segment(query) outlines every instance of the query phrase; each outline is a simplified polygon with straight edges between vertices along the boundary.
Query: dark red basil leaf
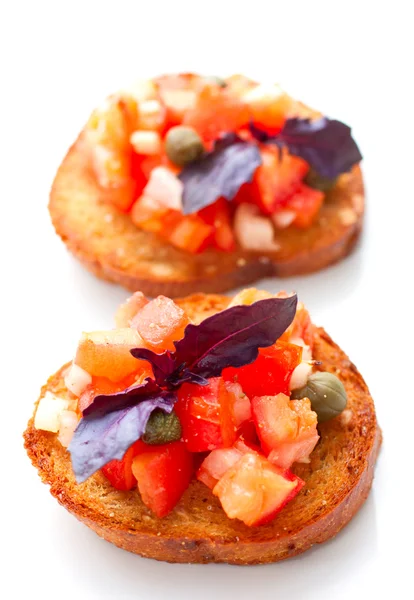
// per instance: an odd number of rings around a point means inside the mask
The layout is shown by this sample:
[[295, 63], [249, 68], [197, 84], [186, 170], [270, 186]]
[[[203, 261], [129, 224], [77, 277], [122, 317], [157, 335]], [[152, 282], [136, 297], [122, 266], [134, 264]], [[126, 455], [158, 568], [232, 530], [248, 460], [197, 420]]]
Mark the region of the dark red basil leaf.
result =
[[[259, 301], [251, 305], [236, 306], [218, 313], [204, 320], [198, 325], [189, 324], [186, 328], [183, 339], [175, 343], [176, 351], [173, 356], [177, 366], [184, 365], [188, 371], [204, 378], [209, 378], [219, 376], [224, 368], [231, 366], [237, 367], [252, 363], [258, 355], [258, 348], [267, 347], [275, 343], [292, 322], [296, 312], [297, 295], [286, 298], [272, 298]], [[174, 383], [174, 373], [168, 377], [170, 382]], [[176, 374], [179, 381], [181, 370], [177, 370]]]
[[153, 396], [158, 396], [161, 391], [161, 387], [153, 380], [148, 378], [141, 384], [136, 386], [132, 386], [122, 391], [111, 394], [99, 395], [95, 397], [93, 401], [83, 412], [83, 416], [102, 416], [107, 413], [130, 407], [137, 404], [143, 400]]
[[291, 154], [299, 156], [308, 162], [313, 169], [320, 175], [329, 179], [334, 179], [342, 173], [348, 172], [353, 166], [362, 160], [362, 155], [356, 143], [352, 137], [350, 127], [339, 121], [324, 117], [317, 120], [294, 118], [287, 119], [282, 131], [275, 136], [270, 136], [264, 131], [251, 124], [250, 129], [255, 138], [262, 143], [274, 144], [279, 147], [286, 146]]
[[243, 184], [252, 181], [254, 173], [261, 162], [261, 156], [257, 146], [244, 141], [235, 134], [228, 134], [215, 143], [214, 150], [199, 160], [187, 165], [178, 176], [184, 186], [182, 200], [184, 214], [190, 214], [198, 211], [207, 206], [211, 205], [221, 197], [225, 197], [229, 201], [233, 199]]
[[160, 392], [159, 396], [144, 400], [136, 405], [109, 413], [102, 416], [90, 415], [82, 418], [75, 431], [68, 449], [71, 455], [72, 466], [77, 482], [81, 483], [106, 464], [113, 459], [121, 459], [129, 447], [142, 436], [145, 431], [148, 420], [154, 409], [161, 409], [171, 414], [176, 397], [173, 392]]
[[156, 383], [160, 386], [163, 386], [167, 377], [175, 370], [176, 364], [173, 355], [170, 351], [166, 351], [162, 354], [158, 354], [146, 348], [135, 348], [129, 352], [137, 359], [147, 360], [152, 366], [153, 371]]

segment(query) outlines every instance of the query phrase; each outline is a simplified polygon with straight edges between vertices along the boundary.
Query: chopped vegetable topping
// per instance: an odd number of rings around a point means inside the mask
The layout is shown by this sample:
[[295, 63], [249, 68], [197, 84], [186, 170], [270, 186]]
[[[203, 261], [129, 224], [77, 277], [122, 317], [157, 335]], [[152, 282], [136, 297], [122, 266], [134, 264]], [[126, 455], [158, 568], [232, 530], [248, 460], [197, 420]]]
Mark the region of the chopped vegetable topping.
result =
[[160, 76], [152, 80], [139, 82], [110, 98], [92, 114], [85, 131], [87, 156], [100, 186], [108, 190], [107, 196], [119, 211], [127, 213], [138, 228], [159, 236], [173, 246], [186, 253], [199, 253], [209, 248], [231, 253], [238, 246], [252, 252], [275, 251], [279, 248], [273, 237], [277, 229], [290, 228], [308, 229], [316, 221], [326, 193], [335, 187], [338, 176], [350, 170], [362, 157], [347, 125], [325, 117], [314, 118], [317, 114], [294, 100], [278, 85], [263, 85], [239, 74], [224, 79], [186, 73]]

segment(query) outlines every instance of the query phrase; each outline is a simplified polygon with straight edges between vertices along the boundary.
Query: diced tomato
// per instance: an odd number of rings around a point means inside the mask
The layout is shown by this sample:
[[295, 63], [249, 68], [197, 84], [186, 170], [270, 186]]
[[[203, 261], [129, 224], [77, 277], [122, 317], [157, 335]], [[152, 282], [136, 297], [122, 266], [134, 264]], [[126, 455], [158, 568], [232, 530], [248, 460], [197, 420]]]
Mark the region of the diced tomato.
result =
[[253, 397], [252, 404], [253, 417], [262, 447], [273, 463], [284, 468], [289, 468], [293, 462], [307, 458], [315, 446], [319, 438], [317, 431], [317, 414], [311, 410], [310, 401], [306, 399], [290, 401], [288, 396], [284, 394], [272, 396]]
[[281, 130], [292, 106], [292, 100], [277, 84], [271, 85], [258, 85], [248, 90], [242, 97], [244, 101], [249, 107], [253, 122], [259, 126], [274, 134]]
[[275, 345], [259, 350], [259, 354], [257, 358], [253, 363], [238, 368], [230, 367], [223, 370], [222, 376], [227, 381], [235, 381], [239, 383], [248, 397], [268, 395], [276, 394], [281, 392], [285, 393], [289, 393], [289, 383], [291, 375], [296, 366], [301, 362], [302, 348], [299, 346], [285, 342], [279, 340]]
[[164, 223], [164, 235], [171, 244], [178, 248], [194, 254], [202, 251], [209, 246], [214, 235], [214, 228], [210, 225], [206, 224], [197, 214], [185, 215], [178, 214], [176, 218], [176, 222], [170, 230], [168, 223]]
[[298, 302], [296, 313], [293, 321], [287, 330], [283, 334], [279, 340], [287, 341], [294, 340], [298, 338], [302, 339], [310, 348], [312, 350], [314, 342], [314, 334], [313, 327], [309, 313], [302, 302]]
[[231, 382], [225, 382], [225, 386], [228, 392], [232, 397], [230, 404], [233, 416], [233, 420], [236, 427], [240, 427], [245, 422], [251, 420], [251, 405], [249, 397], [244, 392], [240, 384]]
[[158, 76], [153, 80], [161, 93], [167, 90], [197, 89], [202, 76], [192, 73], [174, 73]]
[[253, 80], [243, 75], [240, 74], [236, 74], [229, 77], [225, 80], [227, 85], [227, 89], [230, 93], [239, 98], [243, 96], [249, 89], [255, 88], [258, 84]]
[[184, 384], [178, 391], [178, 401], [175, 407], [176, 412], [180, 419], [183, 432], [183, 438], [190, 452], [205, 452], [216, 448], [229, 447], [233, 444], [236, 438], [237, 427], [234, 422], [233, 409], [234, 396], [228, 392], [221, 377], [210, 379], [207, 387], [194, 384]]
[[115, 323], [117, 328], [129, 327], [132, 319], [137, 313], [140, 310], [149, 302], [142, 292], [138, 291], [131, 296], [127, 299], [125, 303], [121, 304], [118, 308], [115, 315]]
[[[158, 155], [148, 156], [142, 157], [144, 156], [134, 155], [137, 157], [136, 162], [136, 166], [137, 172], [142, 173], [142, 174], [146, 183], [149, 180], [152, 170], [157, 167], [163, 165], [163, 155]], [[144, 188], [146, 184], [145, 183]]]
[[138, 372], [144, 368], [145, 361], [139, 361], [131, 355], [130, 350], [137, 347], [145, 346], [145, 343], [136, 330], [129, 328], [118, 329], [103, 331], [96, 331], [83, 334], [78, 346], [74, 362], [92, 376], [105, 377], [115, 382], [121, 381], [127, 376]]
[[264, 457], [254, 452], [249, 452], [240, 458], [233, 466], [229, 468], [213, 489], [213, 493], [218, 497], [227, 516], [232, 519], [237, 518], [249, 526], [257, 526], [270, 522], [276, 515], [300, 490], [304, 484], [302, 480], [288, 471], [284, 471], [273, 465]]
[[324, 192], [312, 188], [302, 183], [301, 183], [292, 196], [287, 201], [286, 208], [295, 212], [296, 216], [293, 223], [296, 227], [305, 229], [311, 226], [318, 214], [322, 205], [325, 196]]
[[285, 152], [280, 155], [279, 149], [267, 146], [261, 148], [262, 163], [256, 170], [253, 181], [257, 191], [255, 197], [262, 211], [267, 214], [273, 213], [278, 206], [285, 206], [287, 200], [300, 186], [301, 182], [309, 169], [309, 165], [304, 160], [299, 157], [288, 154]]
[[189, 485], [193, 474], [193, 461], [191, 453], [187, 450], [183, 442], [174, 442], [169, 444], [154, 446], [135, 457], [132, 463], [132, 471], [138, 483], [138, 488], [144, 503], [149, 508], [160, 518], [166, 516], [175, 506]]
[[260, 454], [260, 449], [254, 445], [248, 444], [243, 438], [239, 438], [231, 448], [222, 448], [211, 451], [201, 464], [197, 472], [197, 478], [211, 489], [213, 489], [217, 483], [227, 471], [231, 467], [247, 452], [258, 451]]
[[231, 223], [230, 210], [229, 203], [223, 198], [219, 198], [216, 202], [209, 206], [202, 209], [199, 213], [200, 218], [209, 225], [214, 227], [214, 243], [217, 248], [226, 251], [232, 251], [235, 247], [235, 240]]
[[140, 383], [148, 377], [153, 377], [152, 366], [146, 361], [136, 361], [139, 366], [139, 374], [133, 374], [126, 377], [122, 381], [115, 382], [103, 377], [96, 376], [92, 377], [92, 383], [87, 386], [82, 393], [79, 399], [78, 406], [78, 411], [81, 413], [91, 404], [96, 396], [113, 394], [126, 389], [136, 383]]
[[225, 90], [213, 85], [205, 85], [199, 93], [197, 99], [196, 104], [193, 109], [186, 113], [183, 120], [184, 124], [194, 128], [206, 142], [211, 142], [220, 137], [221, 134], [231, 131], [235, 131], [247, 125], [249, 121], [249, 111], [245, 104], [235, 96]]
[[170, 213], [169, 209], [160, 205], [151, 198], [143, 195], [133, 204], [130, 215], [134, 224], [145, 231], [156, 233], [161, 232], [163, 228], [163, 219]]
[[175, 350], [173, 342], [181, 339], [184, 335], [184, 330], [189, 323], [189, 319], [184, 310], [177, 305], [174, 301], [164, 296], [159, 296], [143, 306], [131, 321], [131, 327], [136, 328], [138, 332], [146, 344], [151, 348], [155, 350]]
[[123, 491], [128, 491], [136, 487], [137, 481], [132, 471], [132, 463], [135, 456], [142, 451], [145, 444], [139, 440], [129, 448], [121, 460], [117, 460], [115, 459], [106, 464], [101, 470], [104, 475], [115, 489]]
[[229, 468], [233, 466], [243, 455], [241, 451], [233, 447], [231, 448], [226, 448], [216, 449], [209, 453], [202, 463], [197, 473], [197, 479], [205, 484], [211, 489], [213, 489], [217, 483], [223, 476]]

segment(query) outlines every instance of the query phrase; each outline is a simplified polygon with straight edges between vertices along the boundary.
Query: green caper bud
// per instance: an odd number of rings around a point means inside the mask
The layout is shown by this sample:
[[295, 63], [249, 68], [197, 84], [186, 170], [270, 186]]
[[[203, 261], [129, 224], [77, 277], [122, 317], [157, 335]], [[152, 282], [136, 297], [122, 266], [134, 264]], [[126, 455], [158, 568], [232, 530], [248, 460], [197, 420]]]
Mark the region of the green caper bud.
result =
[[174, 126], [168, 132], [165, 141], [165, 150], [168, 157], [173, 163], [179, 166], [183, 166], [201, 158], [204, 152], [204, 148], [202, 140], [195, 130], [190, 127], [184, 126]]
[[151, 445], [164, 444], [177, 441], [181, 438], [181, 426], [178, 416], [173, 412], [168, 414], [161, 410], [155, 410], [152, 413], [148, 421], [144, 435], [142, 436], [142, 440], [147, 444]]
[[317, 413], [319, 423], [327, 421], [337, 416], [345, 409], [347, 402], [347, 397], [345, 389], [341, 381], [333, 374], [326, 372], [316, 372], [310, 376], [305, 386], [299, 389], [292, 391], [291, 397], [297, 399], [308, 398], [311, 403], [312, 410]]
[[321, 191], [326, 192], [333, 188], [337, 182], [337, 178], [332, 179], [322, 176], [313, 169], [310, 169], [305, 178], [305, 183], [309, 186], [313, 188]]
[[227, 86], [227, 82], [222, 78], [218, 76], [204, 76], [203, 78], [205, 82], [211, 84], [216, 85], [222, 88], [228, 87]]

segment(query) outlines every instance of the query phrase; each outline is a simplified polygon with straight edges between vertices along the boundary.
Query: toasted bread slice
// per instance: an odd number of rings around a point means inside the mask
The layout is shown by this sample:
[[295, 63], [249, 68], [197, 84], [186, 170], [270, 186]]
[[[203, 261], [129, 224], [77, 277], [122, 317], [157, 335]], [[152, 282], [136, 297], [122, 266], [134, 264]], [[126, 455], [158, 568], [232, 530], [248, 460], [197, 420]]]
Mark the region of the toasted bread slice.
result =
[[[217, 499], [203, 483], [194, 480], [172, 513], [162, 519], [156, 518], [142, 502], [137, 491], [121, 492], [114, 489], [100, 472], [78, 486], [72, 472], [69, 454], [56, 439], [56, 435], [35, 429], [32, 417], [24, 435], [26, 448], [43, 481], [49, 484], [51, 492], [71, 513], [105, 539], [124, 549], [147, 557], [171, 562], [194, 563], [223, 562], [235, 564], [255, 564], [273, 562], [304, 552], [314, 544], [327, 540], [347, 524], [366, 499], [372, 482], [374, 467], [381, 441], [381, 433], [377, 424], [373, 402], [363, 378], [344, 353], [321, 328], [315, 328], [315, 341], [314, 358], [322, 363], [320, 368], [335, 373], [344, 383], [348, 396], [348, 407], [342, 415], [320, 426], [321, 440], [312, 453], [310, 464], [295, 465], [294, 471], [305, 481], [305, 487], [279, 514], [270, 524], [251, 528], [226, 516]], [[199, 321], [228, 305], [228, 299], [222, 296], [198, 294], [179, 301], [194, 321]], [[42, 390], [42, 396], [47, 391], [61, 395], [67, 393], [62, 378], [64, 367], [51, 377]]]
[[347, 255], [353, 247], [361, 230], [364, 208], [364, 192], [361, 171], [357, 165], [349, 174], [342, 175], [334, 189], [328, 193], [316, 222], [308, 230], [300, 230], [293, 227], [277, 232], [277, 241], [281, 248], [277, 252], [267, 253], [248, 252], [239, 248], [233, 252], [223, 252], [211, 249], [195, 255], [174, 247], [155, 234], [138, 229], [127, 215], [120, 213], [110, 202], [110, 192], [101, 188], [89, 167], [83, 149], [85, 142], [82, 133], [61, 164], [51, 190], [49, 208], [54, 227], [71, 252], [91, 271], [99, 277], [118, 283], [132, 291], [140, 290], [151, 297], [160, 294], [172, 297], [199, 292], [220, 292], [248, 284], [261, 278], [276, 275], [281, 277], [307, 273], [319, 270]]

